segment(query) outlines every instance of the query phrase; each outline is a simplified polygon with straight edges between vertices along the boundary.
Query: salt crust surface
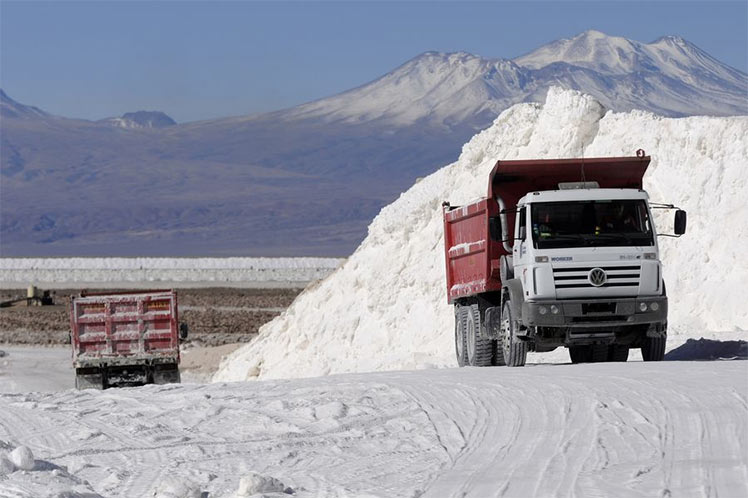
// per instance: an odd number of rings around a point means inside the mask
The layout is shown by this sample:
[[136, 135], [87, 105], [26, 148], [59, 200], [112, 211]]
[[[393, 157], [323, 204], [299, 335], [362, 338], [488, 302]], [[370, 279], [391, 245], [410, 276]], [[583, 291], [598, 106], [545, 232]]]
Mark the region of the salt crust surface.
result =
[[[421, 180], [380, 212], [370, 226], [368, 236], [345, 264], [326, 279], [303, 292], [286, 312], [262, 328], [259, 339], [227, 358], [214, 380], [234, 380], [314, 376], [345, 372], [417, 368], [454, 365], [452, 337], [453, 317], [445, 295], [441, 203], [445, 199], [458, 206], [485, 195], [487, 175], [497, 159], [557, 158], [631, 155], [641, 147], [653, 158], [644, 182], [652, 201], [672, 202], [689, 211], [688, 234], [680, 239], [659, 238], [670, 299], [669, 335], [699, 337], [705, 332], [731, 332], [748, 329], [748, 271], [743, 244], [748, 234], [748, 204], [745, 200], [748, 171], [748, 117], [715, 117], [663, 118], [647, 112], [607, 113], [597, 101], [581, 93], [553, 88], [544, 105], [519, 104], [503, 112], [492, 125], [465, 145], [458, 161]], [[672, 213], [658, 222], [659, 232], [670, 232]]]

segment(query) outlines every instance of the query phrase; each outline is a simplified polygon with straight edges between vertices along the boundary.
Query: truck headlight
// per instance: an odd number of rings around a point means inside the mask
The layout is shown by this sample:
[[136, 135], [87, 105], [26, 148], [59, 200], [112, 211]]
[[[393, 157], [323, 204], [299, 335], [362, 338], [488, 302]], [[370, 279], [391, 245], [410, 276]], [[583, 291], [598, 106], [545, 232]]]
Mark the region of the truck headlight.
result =
[[551, 313], [554, 314], [558, 314], [560, 310], [559, 309], [556, 305], [551, 305], [550, 308]]
[[652, 302], [650, 305], [650, 309], [653, 311], [657, 311], [659, 308], [659, 304], [656, 302]]
[[547, 314], [548, 310], [549, 309], [545, 306], [539, 306], [538, 308], [538, 312], [540, 315], [544, 315]]
[[644, 302], [640, 302], [639, 304], [639, 308], [641, 312], [646, 312], [647, 310], [647, 304]]

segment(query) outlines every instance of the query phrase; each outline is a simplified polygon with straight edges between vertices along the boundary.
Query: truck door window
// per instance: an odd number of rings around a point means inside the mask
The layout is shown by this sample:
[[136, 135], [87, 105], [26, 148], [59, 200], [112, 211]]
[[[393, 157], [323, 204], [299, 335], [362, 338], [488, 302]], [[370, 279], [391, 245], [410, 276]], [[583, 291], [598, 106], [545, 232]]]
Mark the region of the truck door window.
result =
[[519, 212], [519, 219], [518, 232], [517, 236], [522, 240], [526, 240], [526, 211], [525, 206], [521, 206], [518, 208]]

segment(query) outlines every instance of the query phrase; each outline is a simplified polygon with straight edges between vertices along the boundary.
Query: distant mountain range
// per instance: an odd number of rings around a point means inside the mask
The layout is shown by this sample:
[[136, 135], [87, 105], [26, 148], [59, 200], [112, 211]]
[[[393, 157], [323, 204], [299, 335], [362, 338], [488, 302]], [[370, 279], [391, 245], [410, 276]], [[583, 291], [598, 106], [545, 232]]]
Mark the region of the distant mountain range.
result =
[[682, 38], [666, 37], [647, 44], [588, 30], [574, 38], [556, 41], [513, 60], [481, 58], [467, 53], [424, 53], [371, 83], [331, 97], [273, 113], [177, 124], [164, 113], [141, 111], [95, 122], [54, 116], [0, 94], [1, 161], [0, 166], [0, 256], [139, 255], [318, 255], [341, 256], [349, 254], [365, 234], [367, 224], [380, 208], [419, 178], [456, 159], [464, 143], [479, 130], [487, 127], [502, 110], [518, 102], [542, 101], [551, 85], [572, 88], [592, 95], [613, 110], [646, 109], [665, 116], [748, 114], [748, 75], [721, 63]]

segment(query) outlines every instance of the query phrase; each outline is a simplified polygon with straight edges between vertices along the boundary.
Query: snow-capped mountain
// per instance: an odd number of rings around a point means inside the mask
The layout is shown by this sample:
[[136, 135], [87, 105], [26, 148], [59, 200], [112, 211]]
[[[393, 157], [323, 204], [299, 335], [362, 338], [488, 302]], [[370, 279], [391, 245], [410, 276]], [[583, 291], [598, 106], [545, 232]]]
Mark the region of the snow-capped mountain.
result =
[[140, 129], [145, 128], [162, 128], [178, 124], [169, 116], [163, 112], [159, 111], [137, 111], [126, 113], [120, 117], [109, 118], [99, 121], [103, 123], [122, 128]]
[[650, 110], [666, 116], [748, 114], [748, 76], [718, 61], [692, 44], [678, 37], [668, 36], [647, 44], [590, 30], [570, 39], [558, 40], [514, 60], [482, 58], [465, 52], [449, 53], [428, 52], [411, 60], [374, 82], [338, 95], [294, 108], [287, 113], [288, 118], [320, 118], [326, 121], [362, 122], [383, 120], [394, 125], [409, 125], [424, 121], [448, 126], [456, 123], [475, 122], [476, 127], [483, 128], [502, 110], [515, 103], [526, 101], [542, 101], [549, 86], [556, 86], [583, 91], [594, 96], [610, 109], [621, 111], [636, 109]]
[[[586, 92], [613, 110], [643, 109], [667, 116], [748, 114], [748, 75], [723, 64], [683, 39], [668, 36], [646, 44], [589, 30], [569, 40], [559, 40], [513, 60], [483, 58], [472, 54], [427, 52], [371, 82], [341, 94], [271, 113], [178, 124], [161, 113], [129, 113], [117, 119], [96, 122], [55, 117], [2, 95], [0, 252], [4, 255], [306, 255], [345, 256], [360, 242], [372, 217], [416, 180], [457, 159], [463, 144], [479, 130], [487, 128], [501, 111], [518, 102], [543, 102], [550, 87], [557, 86]], [[149, 126], [148, 134], [132, 128]]]

